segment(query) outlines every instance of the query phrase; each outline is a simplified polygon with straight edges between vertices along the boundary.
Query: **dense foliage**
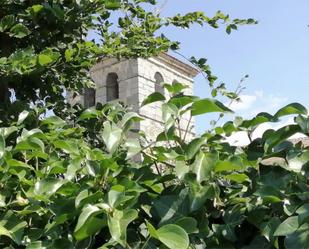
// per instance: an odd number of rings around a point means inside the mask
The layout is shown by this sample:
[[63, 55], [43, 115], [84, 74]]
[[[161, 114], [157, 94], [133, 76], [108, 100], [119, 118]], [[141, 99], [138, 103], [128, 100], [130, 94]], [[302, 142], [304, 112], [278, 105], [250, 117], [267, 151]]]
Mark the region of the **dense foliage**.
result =
[[[27, 248], [187, 248], [226, 248], [294, 248], [308, 248], [309, 227], [308, 192], [308, 149], [303, 148], [301, 143], [294, 145], [285, 139], [298, 132], [308, 135], [309, 120], [306, 109], [299, 104], [288, 105], [273, 115], [262, 113], [251, 120], [236, 120], [187, 142], [184, 134], [180, 135], [175, 121], [184, 110], [190, 111], [193, 116], [207, 113], [229, 111], [221, 103], [214, 100], [180, 95], [181, 85], [177, 83], [173, 85], [165, 85], [173, 96], [162, 105], [166, 131], [159, 135], [156, 144], [148, 144], [145, 135], [140, 134], [137, 139], [127, 138], [131, 125], [141, 119], [137, 114], [129, 112], [121, 105], [104, 105], [82, 111], [71, 109], [69, 118], [64, 120], [56, 116], [45, 117], [38, 122], [38, 112], [22, 112], [13, 126], [0, 128], [1, 196], [1, 247], [23, 245]], [[262, 138], [254, 140], [247, 147], [237, 148], [224, 142], [223, 136], [239, 130], [250, 133], [261, 123], [274, 121], [283, 116], [297, 113], [296, 124], [284, 127], [276, 132], [268, 130]], [[148, 97], [145, 104], [164, 99], [157, 93]], [[143, 153], [142, 163], [132, 159], [138, 153]]]
[[[66, 89], [81, 92], [84, 86], [92, 85], [87, 72], [99, 56], [136, 57], [148, 57], [170, 48], [177, 49], [178, 43], [156, 35], [162, 26], [169, 25], [185, 28], [194, 23], [207, 24], [215, 28], [222, 20], [228, 33], [239, 24], [254, 23], [252, 19], [230, 21], [228, 16], [218, 12], [212, 19], [199, 12], [166, 18], [143, 8], [144, 4], [157, 6], [155, 1], [144, 0], [126, 1], [105, 0], [79, 1], [52, 0], [48, 1], [32, 0], [4, 0], [0, 7], [0, 91], [0, 248], [44, 248], [177, 248], [309, 248], [309, 202], [308, 163], [309, 151], [302, 143], [294, 144], [287, 139], [297, 133], [309, 134], [309, 118], [306, 108], [296, 103], [286, 106], [273, 115], [262, 112], [249, 121], [238, 118], [188, 141], [187, 131], [180, 130], [178, 122], [183, 114], [190, 112], [192, 117], [215, 112], [222, 114], [231, 111], [217, 100], [183, 95], [183, 84], [177, 83], [163, 85], [171, 96], [168, 100], [158, 93], [150, 95], [143, 104], [161, 101], [164, 120], [162, 131], [155, 142], [149, 142], [147, 136], [141, 132], [132, 137], [134, 124], [142, 119], [121, 104], [99, 104], [95, 107], [85, 110], [80, 106], [71, 107], [65, 103], [63, 95]], [[277, 131], [267, 130], [261, 138], [251, 140], [252, 133], [261, 123], [274, 122], [287, 115], [295, 115], [295, 124], [286, 126]], [[218, 85], [205, 60], [192, 58], [192, 62], [198, 66], [208, 79], [214, 98], [218, 92], [232, 99], [237, 99], [237, 95], [227, 91], [223, 85]], [[252, 142], [247, 146], [238, 147], [228, 144], [224, 138], [238, 131], [245, 131]], [[101, 46], [83, 39], [90, 29], [98, 31], [102, 40]], [[111, 15], [116, 11], [120, 11], [117, 32], [111, 24]], [[54, 110], [55, 116], [45, 115], [49, 109]]]

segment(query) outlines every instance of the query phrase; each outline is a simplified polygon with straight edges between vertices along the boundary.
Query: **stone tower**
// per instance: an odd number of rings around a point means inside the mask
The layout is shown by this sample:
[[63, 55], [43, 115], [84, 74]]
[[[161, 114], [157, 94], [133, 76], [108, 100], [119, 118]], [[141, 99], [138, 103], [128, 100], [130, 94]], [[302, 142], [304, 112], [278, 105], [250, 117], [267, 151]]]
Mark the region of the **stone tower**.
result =
[[[102, 60], [93, 67], [90, 72], [93, 79], [96, 84], [96, 90], [86, 89], [83, 101], [86, 106], [91, 106], [98, 102], [104, 103], [109, 101], [118, 100], [122, 101], [126, 104], [132, 106], [133, 110], [146, 119], [140, 123], [138, 128], [146, 133], [151, 139], [155, 139], [159, 132], [162, 132], [162, 116], [160, 107], [161, 102], [154, 103], [141, 107], [141, 104], [146, 97], [155, 91], [160, 92], [168, 98], [168, 94], [161, 85], [162, 82], [171, 83], [175, 81], [188, 85], [185, 94], [192, 95], [193, 91], [193, 78], [197, 75], [198, 71], [189, 65], [165, 53], [161, 53], [158, 57], [146, 59], [139, 58], [135, 59], [118, 60], [114, 58], [107, 58]], [[189, 121], [188, 115], [181, 120], [181, 128], [185, 130]], [[188, 137], [194, 136], [194, 122], [193, 118], [188, 126], [193, 127]]]

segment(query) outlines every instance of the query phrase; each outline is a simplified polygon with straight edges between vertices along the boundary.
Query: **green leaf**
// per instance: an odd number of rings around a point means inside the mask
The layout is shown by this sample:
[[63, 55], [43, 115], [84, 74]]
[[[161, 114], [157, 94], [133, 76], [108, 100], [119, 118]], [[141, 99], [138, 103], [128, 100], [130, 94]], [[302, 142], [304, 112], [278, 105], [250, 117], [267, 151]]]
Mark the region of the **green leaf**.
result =
[[38, 61], [41, 66], [42, 66], [52, 63], [53, 61], [51, 57], [45, 54], [40, 54], [38, 57]]
[[119, 0], [107, 0], [103, 2], [105, 3], [104, 4], [106, 8], [111, 10], [115, 10], [121, 7], [121, 1]]
[[34, 137], [29, 137], [17, 143], [15, 150], [21, 150], [19, 151], [26, 150], [39, 151], [44, 152], [45, 146], [43, 142], [43, 141], [38, 138]]
[[[168, 103], [170, 103], [174, 105], [179, 109], [181, 109], [187, 106], [192, 103], [193, 103], [196, 98], [197, 97], [189, 96], [184, 96], [180, 95], [180, 96], [177, 95], [175, 96], [168, 101]], [[183, 113], [187, 111], [189, 109], [187, 109], [183, 111]]]
[[65, 179], [70, 180], [68, 181], [72, 181], [76, 176], [76, 172], [78, 172], [82, 167], [82, 159], [77, 157], [70, 161], [69, 165], [67, 166], [67, 170], [65, 175]]
[[207, 179], [210, 175], [210, 174], [214, 169], [216, 165], [219, 158], [218, 155], [218, 153], [208, 153], [200, 152], [196, 157], [196, 158], [193, 164], [192, 165], [192, 170], [196, 175], [197, 182], [201, 183], [203, 181]]
[[102, 132], [102, 137], [108, 151], [108, 152], [113, 153], [115, 152], [119, 145], [121, 141], [122, 135], [122, 130], [112, 123], [112, 125], [109, 121], [105, 121], [103, 125], [104, 127], [103, 134]]
[[301, 131], [299, 125], [290, 125], [283, 127], [276, 131], [270, 134], [267, 134], [267, 136], [265, 140], [264, 150], [270, 152], [271, 149], [283, 141], [295, 134]]
[[115, 208], [116, 207], [118, 203], [117, 203], [119, 199], [124, 196], [124, 194], [125, 188], [123, 186], [119, 185], [114, 185], [112, 189], [108, 192], [108, 203], [111, 207]]
[[26, 163], [24, 163], [24, 162], [13, 159], [10, 159], [6, 161], [8, 166], [11, 167], [20, 167], [24, 168], [33, 169], [31, 166]]
[[249, 128], [251, 127], [254, 128], [259, 125], [263, 123], [270, 122], [276, 119], [271, 115], [267, 113], [263, 112], [261, 114], [260, 112], [257, 116], [250, 120], [244, 120], [240, 126], [240, 127]]
[[4, 155], [5, 153], [5, 140], [3, 136], [3, 135], [0, 134], [0, 158], [1, 160]]
[[175, 123], [175, 121], [178, 116], [178, 107], [171, 103], [164, 103], [161, 108], [162, 112], [162, 117], [165, 127], [166, 130], [169, 130]]
[[66, 140], [68, 141], [62, 140], [55, 140], [53, 143], [55, 147], [56, 148], [61, 149], [66, 153], [73, 155], [79, 155], [80, 153], [77, 142], [73, 140]]
[[20, 23], [19, 23], [15, 25], [10, 29], [10, 36], [12, 36], [18, 38], [23, 38], [27, 36], [31, 33], [29, 29], [24, 25]]
[[192, 116], [195, 116], [208, 113], [217, 112], [223, 113], [226, 112], [232, 112], [230, 109], [225, 106], [220, 102], [214, 99], [205, 98], [205, 99], [198, 100], [193, 103], [191, 113]]
[[191, 181], [189, 185], [189, 201], [190, 211], [193, 212], [198, 210], [202, 207], [204, 206], [206, 199], [213, 200], [216, 196], [220, 196], [219, 195], [220, 190], [213, 184], [209, 184], [209, 186], [203, 186], [201, 185], [195, 181]]
[[188, 144], [188, 145], [185, 151], [186, 155], [186, 160], [189, 160], [193, 158], [200, 149], [202, 145], [204, 145], [206, 143], [207, 139], [203, 137], [198, 138], [194, 139]]
[[19, 129], [15, 126], [10, 126], [12, 127], [4, 127], [0, 128], [0, 136], [1, 134], [4, 138], [4, 139], [6, 138], [13, 133]]
[[158, 239], [156, 232], [156, 229], [152, 226], [154, 225], [150, 224], [147, 220], [146, 222], [147, 228], [150, 236], [156, 239]]
[[308, 249], [309, 247], [309, 225], [307, 224], [303, 224], [297, 231], [291, 234], [288, 234], [285, 239], [285, 243], [286, 249]]
[[277, 118], [284, 116], [294, 114], [300, 114], [307, 115], [308, 113], [307, 109], [302, 105], [298, 103], [292, 103], [284, 107], [277, 111], [277, 113], [273, 116]]
[[44, 125], [50, 126], [49, 127], [54, 129], [57, 128], [63, 128], [66, 124], [66, 122], [59, 117], [57, 116], [52, 116], [48, 117], [42, 120], [41, 124]]
[[143, 101], [141, 106], [143, 106], [156, 102], [160, 101], [164, 101], [165, 99], [165, 98], [162, 94], [158, 92], [155, 92], [151, 94]]
[[115, 209], [113, 213], [114, 214], [108, 216], [108, 225], [112, 238], [124, 247], [126, 247], [127, 233], [127, 226], [134, 220], [138, 217], [138, 213], [136, 210], [130, 209], [121, 211]]
[[17, 245], [21, 245], [22, 237], [23, 237], [24, 229], [27, 225], [27, 221], [22, 221], [11, 211], [7, 211], [0, 219], [0, 235], [3, 235], [8, 237], [12, 239]]
[[276, 229], [280, 224], [281, 222], [279, 218], [277, 217], [275, 217], [261, 224], [261, 227], [260, 227], [262, 235], [269, 241], [273, 244], [273, 243], [276, 238], [274, 237], [274, 233]]
[[160, 221], [159, 225], [164, 225], [164, 224], [173, 222], [178, 219], [187, 216], [190, 210], [190, 207], [188, 201], [187, 192], [184, 191], [177, 196], [176, 195], [172, 195], [162, 196], [158, 199], [154, 201], [153, 206], [153, 210]]
[[38, 5], [34, 5], [31, 7], [31, 11], [35, 14], [37, 14], [44, 8], [43, 5], [36, 4]]
[[60, 179], [49, 178], [45, 178], [35, 183], [34, 193], [37, 195], [47, 197], [47, 198], [51, 196], [55, 193], [56, 193], [58, 189], [62, 187], [67, 181]]
[[86, 189], [82, 191], [76, 196], [75, 203], [75, 207], [78, 208], [82, 207], [87, 204], [96, 203], [101, 199], [103, 198], [103, 193], [99, 191], [95, 193], [94, 194], [90, 193], [88, 189]]
[[239, 170], [243, 169], [243, 164], [240, 158], [235, 156], [233, 156], [228, 159], [224, 161], [218, 161], [218, 162], [215, 167], [215, 172], [232, 171]]
[[128, 138], [125, 144], [126, 148], [127, 146], [128, 152], [127, 150], [127, 155], [126, 159], [129, 159], [133, 157], [139, 153], [140, 153], [142, 149], [140, 145], [140, 143], [138, 139], [130, 138]]
[[99, 113], [101, 112], [95, 109], [97, 108], [93, 107], [91, 107], [87, 109], [79, 116], [78, 121], [79, 121], [95, 118], [99, 118], [101, 113]]
[[299, 227], [298, 216], [293, 216], [288, 218], [278, 226], [274, 234], [274, 236], [285, 236], [294, 233]]
[[73, 58], [74, 53], [75, 55], [75, 50], [73, 49], [67, 49], [65, 52], [65, 58], [67, 62], [70, 62]]
[[187, 174], [188, 173], [190, 169], [188, 165], [183, 161], [176, 161], [175, 172], [176, 176], [180, 179], [182, 180], [184, 178], [185, 174]]
[[120, 125], [120, 129], [121, 127], [125, 132], [129, 130], [134, 122], [139, 122], [144, 119], [136, 113], [133, 112], [129, 112], [125, 114], [122, 119], [119, 125]]
[[98, 206], [91, 205], [87, 205], [82, 211], [78, 219], [78, 221], [74, 231], [74, 237], [78, 240], [82, 240], [94, 234], [99, 231], [102, 227], [106, 226], [106, 222], [102, 219], [94, 217], [95, 216], [104, 212], [104, 210], [97, 207]]
[[24, 111], [20, 113], [18, 118], [17, 125], [18, 125], [22, 124], [24, 120], [28, 117], [29, 113], [28, 111], [24, 110]]
[[14, 15], [9, 15], [5, 16], [1, 19], [0, 24], [0, 32], [3, 32], [10, 28], [14, 25], [15, 19]]
[[176, 221], [175, 224], [181, 227], [189, 234], [194, 233], [198, 231], [197, 227], [198, 223], [194, 218], [190, 217], [183, 217]]
[[168, 224], [168, 225], [163, 226], [156, 231], [156, 234], [159, 240], [170, 249], [187, 249], [189, 246], [189, 239], [188, 235], [184, 229], [177, 225], [172, 224]]
[[307, 117], [306, 117], [299, 115], [295, 120], [297, 124], [301, 127], [303, 133], [308, 134], [309, 134], [309, 118]]
[[163, 87], [167, 89], [170, 93], [175, 94], [182, 92], [182, 90], [186, 89], [187, 87], [188, 89], [188, 86], [180, 83], [178, 82], [173, 82], [171, 86], [171, 84], [163, 84]]
[[305, 223], [305, 222], [309, 223], [309, 203], [307, 203], [303, 205], [296, 210], [296, 212], [298, 215], [298, 219], [299, 225], [301, 225]]
[[250, 181], [249, 177], [245, 174], [231, 174], [224, 176], [224, 178], [238, 183], [242, 183], [247, 181], [247, 182], [249, 181], [250, 183]]

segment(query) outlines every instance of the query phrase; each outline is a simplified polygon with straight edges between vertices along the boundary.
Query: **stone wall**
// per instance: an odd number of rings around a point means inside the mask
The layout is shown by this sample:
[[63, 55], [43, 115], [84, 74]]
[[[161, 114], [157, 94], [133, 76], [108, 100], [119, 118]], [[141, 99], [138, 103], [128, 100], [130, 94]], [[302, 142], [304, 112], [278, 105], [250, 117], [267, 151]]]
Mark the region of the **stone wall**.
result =
[[[132, 107], [132, 109], [146, 119], [140, 123], [140, 129], [146, 133], [151, 140], [155, 140], [157, 135], [163, 131], [162, 114], [160, 106], [162, 103], [158, 102], [142, 107], [141, 104], [146, 97], [155, 91], [155, 75], [157, 71], [163, 76], [164, 82], [169, 83], [176, 81], [186, 85], [189, 87], [185, 90], [185, 94], [192, 95], [193, 91], [193, 81], [191, 77], [165, 63], [157, 58], [144, 59], [140, 58], [136, 59], [122, 60], [118, 61], [117, 59], [112, 58], [103, 60], [93, 67], [90, 73], [97, 86], [96, 97], [97, 102], [106, 103], [106, 78], [109, 73], [115, 73], [118, 75], [119, 89], [119, 100]], [[189, 114], [186, 114], [181, 121], [181, 125], [182, 133], [187, 128], [190, 118]], [[193, 118], [190, 122], [189, 127], [193, 127], [187, 137], [190, 138], [194, 136], [194, 122]], [[165, 89], [165, 95], [168, 99], [168, 93]]]
[[[171, 84], [173, 81], [179, 82], [188, 86], [185, 90], [185, 94], [189, 95], [193, 95], [193, 82], [192, 78], [188, 77], [181, 73], [167, 66], [156, 58], [146, 59], [148, 60], [139, 58], [138, 63], [139, 101], [140, 105], [147, 96], [155, 91], [155, 73], [158, 72], [163, 76], [164, 82]], [[141, 107], [139, 111], [140, 115], [147, 119], [141, 122], [141, 129], [154, 140], [157, 135], [163, 131], [162, 115], [161, 106], [162, 102], [157, 102]], [[186, 130], [190, 119], [189, 113], [184, 115], [181, 121], [180, 121], [182, 133]], [[194, 121], [192, 118], [188, 127], [193, 127], [190, 132], [187, 136], [187, 138], [192, 138], [194, 135]], [[168, 99], [168, 93], [165, 89], [165, 95]]]

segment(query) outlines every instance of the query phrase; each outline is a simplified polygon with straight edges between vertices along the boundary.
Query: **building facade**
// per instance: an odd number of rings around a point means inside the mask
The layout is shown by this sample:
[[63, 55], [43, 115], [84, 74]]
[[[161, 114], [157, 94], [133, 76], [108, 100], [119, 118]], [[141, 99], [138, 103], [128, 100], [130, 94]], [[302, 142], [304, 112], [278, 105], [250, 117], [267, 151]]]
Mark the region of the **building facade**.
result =
[[[160, 106], [163, 102], [157, 102], [141, 107], [143, 100], [149, 95], [154, 92], [159, 92], [168, 97], [168, 92], [163, 88], [161, 83], [166, 83], [179, 82], [188, 86], [184, 94], [193, 95], [193, 78], [199, 73], [196, 69], [165, 53], [163, 53], [156, 58], [143, 59], [143, 58], [118, 60], [114, 58], [109, 58], [103, 59], [94, 66], [91, 70], [91, 76], [96, 84], [96, 89], [86, 89], [85, 93], [81, 100], [88, 108], [98, 102], [105, 103], [109, 101], [114, 101], [118, 100], [123, 102], [127, 105], [132, 106], [133, 110], [146, 120], [140, 122], [138, 129], [144, 131], [153, 141], [159, 133], [163, 131], [162, 114]], [[194, 121], [187, 113], [180, 122], [183, 130], [187, 128], [189, 120], [190, 133], [188, 138], [194, 136]]]

